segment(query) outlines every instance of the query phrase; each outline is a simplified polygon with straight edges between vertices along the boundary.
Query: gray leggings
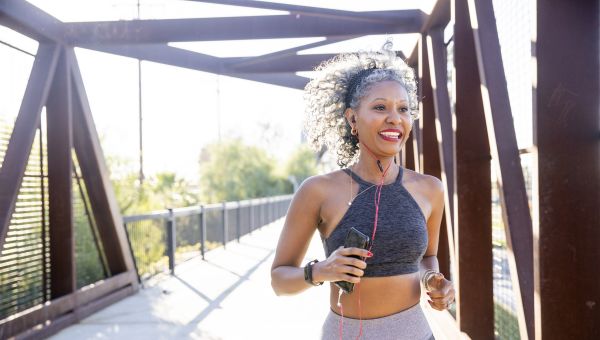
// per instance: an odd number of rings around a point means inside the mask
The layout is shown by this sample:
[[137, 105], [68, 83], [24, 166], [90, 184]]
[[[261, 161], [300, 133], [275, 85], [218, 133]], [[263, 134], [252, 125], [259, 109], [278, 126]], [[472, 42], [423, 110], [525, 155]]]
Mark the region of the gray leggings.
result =
[[[363, 320], [363, 329], [361, 339], [371, 340], [370, 339], [384, 340], [388, 339], [401, 340], [427, 340], [434, 339], [432, 332], [419, 303], [415, 305], [395, 314], [379, 318]], [[329, 314], [326, 318], [322, 328], [321, 340], [335, 340], [340, 339], [340, 322], [341, 316], [330, 310]], [[360, 330], [360, 320], [344, 317], [343, 320], [343, 339], [356, 339]]]

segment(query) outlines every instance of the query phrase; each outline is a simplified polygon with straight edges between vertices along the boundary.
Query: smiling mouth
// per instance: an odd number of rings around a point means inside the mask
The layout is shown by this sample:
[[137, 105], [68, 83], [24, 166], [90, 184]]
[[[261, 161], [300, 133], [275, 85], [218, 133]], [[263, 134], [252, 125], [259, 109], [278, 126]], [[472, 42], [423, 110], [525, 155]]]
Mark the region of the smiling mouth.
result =
[[395, 142], [401, 140], [402, 136], [403, 135], [399, 132], [380, 132], [379, 134], [384, 140], [391, 141]]

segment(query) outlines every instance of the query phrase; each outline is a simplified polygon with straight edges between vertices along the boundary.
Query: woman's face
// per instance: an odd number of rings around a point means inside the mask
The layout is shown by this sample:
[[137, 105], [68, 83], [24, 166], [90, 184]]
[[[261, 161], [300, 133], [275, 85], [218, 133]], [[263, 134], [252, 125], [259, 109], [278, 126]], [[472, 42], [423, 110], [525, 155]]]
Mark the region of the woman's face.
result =
[[[356, 111], [350, 109], [346, 111], [346, 117], [351, 125], [356, 127], [359, 139], [361, 143], [365, 143], [375, 155], [386, 157], [391, 157], [398, 153], [406, 141], [412, 128], [412, 118], [410, 114], [408, 95], [406, 89], [399, 83], [395, 81], [382, 81], [371, 86], [366, 95], [362, 98]], [[355, 122], [351, 122], [354, 114]]]

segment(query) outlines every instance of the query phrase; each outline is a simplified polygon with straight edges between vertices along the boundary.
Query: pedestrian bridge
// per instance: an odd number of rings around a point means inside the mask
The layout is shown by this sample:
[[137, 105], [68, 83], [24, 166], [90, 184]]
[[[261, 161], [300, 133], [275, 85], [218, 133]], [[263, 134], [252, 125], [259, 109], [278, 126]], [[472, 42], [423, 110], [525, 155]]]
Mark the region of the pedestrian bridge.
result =
[[[269, 268], [287, 204], [286, 200], [261, 199], [163, 211], [150, 216], [122, 217], [109, 174], [75, 49], [84, 48], [125, 57], [302, 90], [309, 79], [298, 74], [312, 69], [335, 54], [308, 54], [299, 52], [373, 34], [413, 34], [409, 50], [397, 51], [418, 74], [420, 117], [399, 157], [406, 168], [441, 179], [445, 190], [445, 208], [437, 256], [441, 273], [453, 280], [457, 291], [455, 310], [439, 312], [424, 308], [438, 338], [457, 339], [456, 327], [475, 339], [600, 339], [600, 267], [593, 262], [600, 257], [599, 239], [600, 171], [598, 44], [598, 1], [579, 1], [498, 1], [436, 0], [428, 11], [416, 8], [360, 12], [259, 1], [194, 1], [282, 11], [281, 15], [233, 17], [63, 22], [25, 0], [1, 0], [0, 25], [37, 41], [38, 47], [33, 53], [0, 39], [0, 51], [33, 59], [20, 104], [0, 113], [0, 338], [186, 338], [315, 338], [328, 305], [324, 286], [294, 297], [275, 297], [269, 285]], [[325, 39], [259, 56], [215, 57], [170, 46], [172, 42], [258, 40], [296, 37]], [[0, 74], [0, 87], [12, 88], [11, 71]], [[316, 241], [306, 256], [324, 258]], [[533, 140], [518, 144], [517, 137], [525, 131]], [[513, 96], [529, 94], [522, 102]], [[515, 118], [524, 118], [527, 123], [518, 125]], [[522, 23], [532, 30], [518, 29]]]
[[[176, 265], [173, 275], [165, 274], [156, 275], [143, 284], [138, 294], [126, 298], [86, 318], [54, 335], [51, 339], [60, 340], [103, 338], [114, 339], [292, 339], [318, 339], [321, 325], [328, 311], [328, 288], [324, 286], [316, 287], [294, 296], [276, 296], [270, 286], [270, 269], [274, 256], [278, 238], [285, 219], [281, 218], [228, 244], [206, 252], [204, 261], [200, 255]], [[422, 299], [422, 305], [437, 339], [458, 339], [462, 337], [449, 313], [434, 310]], [[303, 262], [324, 257], [318, 233], [315, 234]]]

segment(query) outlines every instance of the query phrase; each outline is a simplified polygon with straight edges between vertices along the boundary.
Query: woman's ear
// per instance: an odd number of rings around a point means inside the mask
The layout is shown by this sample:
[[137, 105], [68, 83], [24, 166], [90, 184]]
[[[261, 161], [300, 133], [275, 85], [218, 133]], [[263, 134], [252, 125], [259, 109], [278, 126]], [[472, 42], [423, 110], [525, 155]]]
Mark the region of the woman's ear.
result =
[[356, 119], [354, 110], [350, 108], [347, 108], [344, 113], [345, 115], [345, 117], [348, 123], [351, 127], [356, 123]]

